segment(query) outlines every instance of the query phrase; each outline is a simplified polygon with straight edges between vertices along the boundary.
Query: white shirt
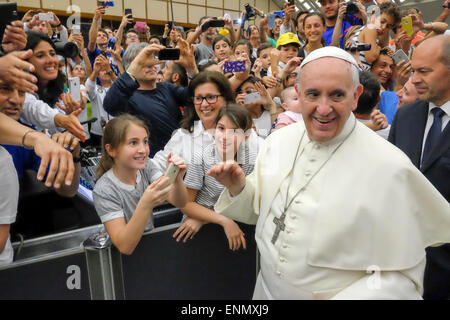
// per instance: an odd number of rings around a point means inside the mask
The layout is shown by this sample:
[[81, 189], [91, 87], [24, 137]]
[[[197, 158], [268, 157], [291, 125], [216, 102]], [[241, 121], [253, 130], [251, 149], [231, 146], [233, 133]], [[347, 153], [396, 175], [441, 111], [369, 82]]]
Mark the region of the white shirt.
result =
[[102, 120], [105, 122], [113, 118], [113, 116], [109, 115], [105, 110], [103, 106], [103, 102], [107, 92], [110, 88], [105, 88], [96, 84], [96, 83], [92, 81], [88, 78], [85, 85], [86, 87], [87, 93], [91, 102], [92, 118], [97, 118], [98, 120], [91, 125], [91, 132], [96, 135], [103, 136]]
[[23, 123], [29, 124], [35, 126], [37, 131], [41, 131], [44, 129], [55, 129], [57, 128], [54, 122], [54, 117], [59, 114], [59, 110], [55, 108], [51, 108], [48, 104], [43, 101], [38, 99], [33, 94], [26, 93], [22, 113], [20, 119]]
[[260, 117], [258, 118], [253, 118], [253, 122], [255, 126], [257, 132], [260, 137], [265, 138], [269, 135], [271, 128], [272, 125], [270, 113], [268, 110], [264, 110]]
[[214, 143], [214, 139], [211, 133], [213, 131], [205, 130], [201, 121], [199, 120], [194, 121], [193, 132], [191, 133], [184, 129], [176, 129], [172, 135], [172, 138], [168, 141], [163, 150], [158, 151], [153, 158], [153, 165], [159, 170], [161, 175], [165, 174], [166, 166], [166, 162], [169, 154], [172, 152], [185, 160], [186, 164], [188, 165], [194, 162], [194, 156], [198, 150], [203, 150], [210, 144]]
[[[9, 225], [15, 222], [17, 212], [19, 189], [19, 184], [16, 170], [11, 156], [7, 150], [0, 146], [0, 221], [0, 225], [2, 224]], [[3, 252], [0, 252], [0, 266], [11, 263], [13, 260], [13, 249], [10, 240], [9, 234]]]
[[[430, 101], [429, 106], [428, 115], [424, 133], [423, 143], [422, 144], [422, 149], [421, 160], [422, 162], [422, 158], [426, 140], [431, 127], [433, 123], [434, 119], [433, 113], [430, 111], [433, 109], [439, 107], [432, 103]], [[441, 133], [445, 129], [450, 119], [450, 100], [441, 106], [441, 109], [444, 111], [444, 115], [442, 117], [442, 124]]]

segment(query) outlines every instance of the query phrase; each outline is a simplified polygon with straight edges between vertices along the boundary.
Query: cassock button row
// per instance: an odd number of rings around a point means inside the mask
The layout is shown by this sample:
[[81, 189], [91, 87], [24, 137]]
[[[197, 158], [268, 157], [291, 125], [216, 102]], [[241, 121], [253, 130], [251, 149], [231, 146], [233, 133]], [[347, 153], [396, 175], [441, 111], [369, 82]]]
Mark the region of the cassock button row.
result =
[[294, 203], [299, 204], [303, 202], [299, 199], [298, 199], [294, 201], [296, 202]]
[[280, 262], [283, 262], [281, 263], [285, 262], [285, 259], [283, 257], [280, 257]]
[[286, 229], [286, 233], [289, 234], [291, 233], [291, 230], [290, 229]]
[[281, 273], [278, 269], [278, 271], [276, 271], [276, 274], [281, 277]]
[[285, 244], [282, 244], [282, 248], [285, 249], [289, 247]]

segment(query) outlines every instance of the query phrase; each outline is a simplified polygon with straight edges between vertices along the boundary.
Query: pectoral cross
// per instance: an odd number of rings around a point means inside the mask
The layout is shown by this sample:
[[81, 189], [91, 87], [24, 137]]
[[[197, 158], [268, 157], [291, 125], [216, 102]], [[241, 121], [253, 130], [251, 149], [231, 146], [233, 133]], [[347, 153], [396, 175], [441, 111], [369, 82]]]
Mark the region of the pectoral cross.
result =
[[274, 224], [275, 222], [276, 228], [274, 234], [271, 241], [274, 245], [279, 235], [280, 231], [284, 231], [286, 226], [284, 222], [286, 215], [286, 211], [279, 217], [281, 218], [275, 217], [273, 220]]

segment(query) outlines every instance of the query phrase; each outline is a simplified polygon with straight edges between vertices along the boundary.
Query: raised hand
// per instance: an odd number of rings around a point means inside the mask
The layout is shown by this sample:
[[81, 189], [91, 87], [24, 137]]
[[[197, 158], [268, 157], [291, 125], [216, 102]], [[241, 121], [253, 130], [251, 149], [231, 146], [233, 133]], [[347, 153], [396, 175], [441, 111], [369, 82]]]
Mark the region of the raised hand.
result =
[[29, 59], [33, 53], [31, 49], [27, 51], [16, 51], [8, 54], [0, 58], [0, 78], [5, 82], [9, 83], [20, 91], [28, 92], [29, 93], [33, 93], [38, 90], [37, 86], [34, 84], [38, 81], [36, 77], [29, 72], [34, 72], [35, 68], [32, 64], [23, 60]]
[[244, 173], [242, 169], [237, 162], [233, 161], [234, 162], [223, 162], [212, 167], [207, 173], [207, 175], [211, 176], [227, 188], [230, 192], [232, 196], [236, 196], [242, 191], [245, 186], [246, 179]]
[[8, 53], [14, 51], [19, 51], [25, 49], [27, 42], [27, 36], [24, 30], [24, 26], [23, 22], [19, 21], [14, 21], [10, 23], [12, 24], [6, 26], [2, 43], [3, 52]]

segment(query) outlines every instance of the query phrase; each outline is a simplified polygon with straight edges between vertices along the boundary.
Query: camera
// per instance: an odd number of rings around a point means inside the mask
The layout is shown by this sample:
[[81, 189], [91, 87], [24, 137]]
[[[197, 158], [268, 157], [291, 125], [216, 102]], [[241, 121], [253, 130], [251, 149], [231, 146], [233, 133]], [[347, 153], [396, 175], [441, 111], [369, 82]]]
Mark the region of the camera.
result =
[[59, 55], [63, 56], [65, 58], [74, 58], [79, 54], [79, 50], [77, 45], [75, 43], [71, 42], [62, 41], [58, 39], [57, 39], [52, 40], [52, 41], [55, 47], [56, 54]]
[[248, 3], [244, 5], [245, 11], [246, 9], [245, 19], [247, 20], [251, 18], [256, 16], [256, 12], [254, 8]]
[[346, 48], [347, 51], [354, 52], [368, 51], [371, 50], [371, 44], [352, 44], [350, 47]]
[[359, 11], [358, 7], [356, 5], [353, 1], [349, 1], [347, 4], [346, 14], [354, 15], [358, 13]]

